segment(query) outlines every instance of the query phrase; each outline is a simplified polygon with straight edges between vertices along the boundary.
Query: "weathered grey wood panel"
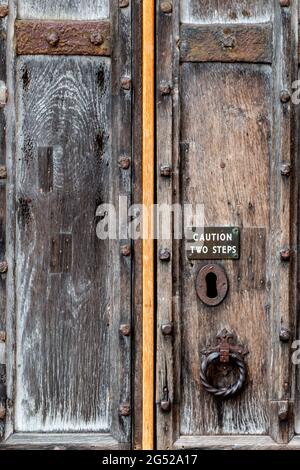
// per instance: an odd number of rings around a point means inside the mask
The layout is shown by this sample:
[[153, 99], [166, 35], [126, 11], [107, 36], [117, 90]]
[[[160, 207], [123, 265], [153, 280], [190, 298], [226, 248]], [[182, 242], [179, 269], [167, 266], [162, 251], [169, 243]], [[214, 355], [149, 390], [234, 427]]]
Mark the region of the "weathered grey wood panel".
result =
[[[181, 79], [181, 98], [182, 102], [181, 129], [185, 150], [182, 154], [182, 202], [204, 204], [206, 226], [236, 225], [242, 227], [242, 253], [240, 261], [221, 262], [225, 267], [229, 278], [230, 290], [228, 297], [219, 307], [210, 308], [203, 305], [197, 297], [194, 285], [197, 272], [201, 266], [202, 262], [188, 262], [183, 249], [182, 264], [182, 314], [180, 319], [182, 327], [182, 353], [181, 435], [230, 434], [265, 434], [268, 429], [268, 388], [266, 384], [266, 373], [268, 365], [268, 316], [266, 289], [266, 267], [260, 264], [259, 279], [255, 280], [253, 274], [258, 268], [259, 259], [266, 256], [264, 239], [269, 233], [269, 183], [270, 173], [272, 108], [271, 99], [271, 68], [266, 66], [210, 64], [197, 65], [183, 64]], [[240, 341], [248, 346], [250, 352], [246, 359], [249, 373], [246, 389], [241, 396], [229, 401], [218, 402], [205, 392], [199, 383], [200, 351], [208, 344], [213, 344], [215, 336], [223, 328], [235, 331]], [[252, 226], [261, 229], [253, 231]]]
[[80, 19], [78, 20], [107, 18], [109, 15], [109, 0], [57, 0], [53, 1], [45, 0], [18, 0], [18, 17], [25, 19]]
[[273, 0], [242, 0], [238, 1], [234, 0], [180, 0], [181, 12], [181, 21], [188, 23], [236, 23], [269, 21], [272, 17], [273, 7]]
[[16, 354], [17, 378], [15, 427], [17, 431], [34, 432], [43, 431], [92, 431], [105, 432], [109, 430], [110, 392], [110, 351], [111, 304], [109, 280], [110, 266], [108, 242], [97, 239], [95, 213], [98, 205], [109, 198], [111, 154], [110, 149], [110, 59], [74, 58], [60, 58], [22, 57], [17, 62], [18, 99], [17, 168], [16, 201], [17, 205], [16, 280], [17, 320], [17, 349]]

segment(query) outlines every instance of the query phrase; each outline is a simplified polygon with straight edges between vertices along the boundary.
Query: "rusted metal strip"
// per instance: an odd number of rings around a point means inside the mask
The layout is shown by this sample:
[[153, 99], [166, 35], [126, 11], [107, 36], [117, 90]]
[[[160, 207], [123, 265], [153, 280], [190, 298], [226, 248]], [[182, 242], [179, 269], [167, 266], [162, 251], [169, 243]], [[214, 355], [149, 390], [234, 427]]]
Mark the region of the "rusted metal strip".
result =
[[79, 55], [102, 56], [111, 56], [110, 21], [48, 21], [26, 20], [19, 20], [15, 22], [16, 42], [16, 51], [18, 55]]
[[180, 49], [180, 57], [182, 62], [238, 62], [261, 63], [272, 63], [272, 23], [265, 24], [231, 25], [197, 25], [183, 24], [181, 28]]

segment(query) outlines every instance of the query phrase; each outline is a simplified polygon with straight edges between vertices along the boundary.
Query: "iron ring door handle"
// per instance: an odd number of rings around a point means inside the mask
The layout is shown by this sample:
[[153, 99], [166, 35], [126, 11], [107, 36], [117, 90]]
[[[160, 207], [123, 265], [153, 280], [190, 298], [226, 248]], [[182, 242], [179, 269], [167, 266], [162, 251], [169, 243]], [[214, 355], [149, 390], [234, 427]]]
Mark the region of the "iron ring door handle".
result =
[[[248, 349], [240, 345], [233, 345], [232, 342], [234, 335], [226, 330], [222, 330], [222, 332], [216, 336], [218, 343], [215, 347], [211, 347], [201, 352], [204, 356], [201, 362], [200, 373], [200, 380], [203, 387], [207, 392], [217, 397], [225, 399], [230, 398], [238, 394], [245, 384], [247, 371], [246, 364], [243, 357], [248, 353]], [[218, 388], [210, 383], [207, 377], [208, 368], [213, 364], [232, 365], [238, 369], [239, 375], [235, 383], [231, 384], [227, 387], [222, 387]]]
[[243, 358], [235, 353], [229, 353], [230, 359], [234, 362], [236, 366], [239, 370], [239, 377], [235, 383], [227, 387], [217, 388], [213, 386], [208, 382], [207, 375], [207, 370], [210, 364], [217, 361], [220, 357], [220, 352], [212, 352], [202, 360], [200, 371], [200, 375], [201, 383], [205, 390], [209, 393], [215, 395], [213, 396], [224, 398], [224, 399], [233, 397], [242, 389], [245, 382], [246, 376], [246, 366]]

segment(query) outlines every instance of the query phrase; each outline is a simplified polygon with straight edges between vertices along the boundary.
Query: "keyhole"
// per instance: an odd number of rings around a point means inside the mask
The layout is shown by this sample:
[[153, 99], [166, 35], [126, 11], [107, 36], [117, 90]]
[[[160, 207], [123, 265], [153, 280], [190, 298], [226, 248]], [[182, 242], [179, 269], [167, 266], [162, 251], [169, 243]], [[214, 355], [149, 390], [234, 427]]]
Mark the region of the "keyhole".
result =
[[206, 275], [206, 277], [207, 295], [208, 298], [215, 298], [218, 296], [217, 287], [217, 277], [215, 273], [211, 272]]

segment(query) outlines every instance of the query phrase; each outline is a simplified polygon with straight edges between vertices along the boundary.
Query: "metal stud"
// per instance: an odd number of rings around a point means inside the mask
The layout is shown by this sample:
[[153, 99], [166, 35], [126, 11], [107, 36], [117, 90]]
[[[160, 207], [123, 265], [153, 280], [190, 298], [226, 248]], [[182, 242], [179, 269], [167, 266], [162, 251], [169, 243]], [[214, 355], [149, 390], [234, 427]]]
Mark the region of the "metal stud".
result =
[[162, 261], [170, 261], [171, 257], [171, 253], [170, 252], [167, 248], [161, 248], [159, 251], [159, 259]]
[[95, 45], [98, 46], [99, 46], [104, 43], [104, 38], [101, 33], [97, 32], [93, 32], [90, 36], [90, 42]]
[[289, 342], [291, 338], [291, 333], [289, 329], [285, 327], [281, 327], [280, 334], [279, 336], [281, 341], [284, 342]]
[[127, 337], [131, 335], [131, 328], [129, 324], [122, 324], [120, 327], [120, 334], [123, 336]]
[[8, 263], [6, 261], [2, 261], [1, 263], [0, 261], [0, 274], [3, 274], [7, 272], [8, 270]]
[[131, 79], [128, 77], [122, 77], [121, 80], [121, 85], [122, 89], [126, 90], [130, 90], [131, 86]]
[[290, 0], [279, 0], [279, 3], [281, 7], [289, 7], [290, 5]]
[[160, 176], [165, 177], [170, 177], [172, 174], [172, 169], [171, 165], [167, 164], [161, 164], [160, 167]]
[[6, 166], [0, 165], [0, 179], [6, 179], [7, 177], [7, 170]]
[[289, 177], [291, 173], [291, 164], [289, 163], [284, 162], [283, 164], [282, 162], [281, 169], [281, 175], [287, 177]]
[[119, 0], [119, 7], [121, 8], [125, 8], [129, 6], [129, 0]]
[[164, 13], [172, 13], [172, 3], [168, 1], [162, 1], [160, 5], [160, 10]]
[[123, 417], [127, 417], [130, 416], [131, 410], [130, 404], [128, 403], [124, 403], [120, 405], [119, 410], [119, 415]]
[[163, 81], [159, 83], [159, 90], [161, 94], [165, 96], [170, 94], [172, 90], [172, 87], [169, 82]]
[[0, 18], [3, 18], [7, 16], [9, 12], [9, 8], [7, 4], [3, 4], [5, 5], [0, 5]]
[[130, 256], [131, 252], [131, 248], [130, 245], [123, 245], [121, 248], [121, 254], [126, 257]]
[[165, 323], [167, 324], [162, 324], [161, 327], [162, 334], [165, 336], [171, 336], [173, 332], [173, 327], [172, 323]]
[[53, 47], [57, 45], [59, 41], [59, 36], [56, 32], [52, 32], [47, 35], [46, 39], [49, 45], [53, 46]]
[[290, 101], [291, 96], [289, 91], [286, 89], [285, 89], [280, 92], [280, 99], [282, 103], [286, 103]]
[[288, 262], [286, 261], [290, 261], [291, 255], [291, 250], [287, 248], [285, 248], [280, 251], [280, 255], [281, 261]]
[[129, 156], [124, 155], [120, 157], [118, 163], [119, 168], [125, 170], [129, 169], [131, 161]]

